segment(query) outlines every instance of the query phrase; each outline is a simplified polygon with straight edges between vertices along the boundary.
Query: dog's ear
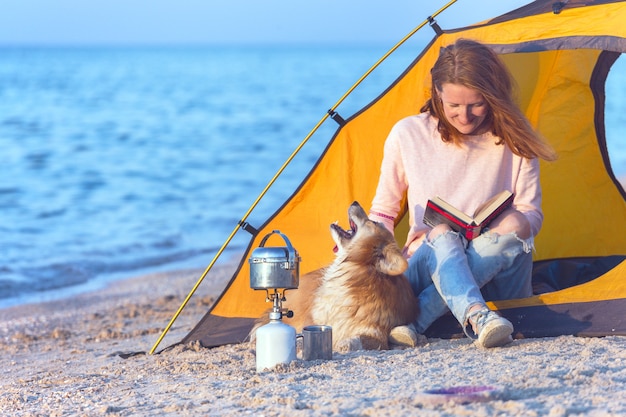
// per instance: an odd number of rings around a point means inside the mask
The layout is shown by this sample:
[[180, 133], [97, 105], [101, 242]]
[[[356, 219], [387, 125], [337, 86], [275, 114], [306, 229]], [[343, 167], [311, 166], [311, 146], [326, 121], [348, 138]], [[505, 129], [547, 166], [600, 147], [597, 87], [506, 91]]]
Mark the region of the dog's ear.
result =
[[408, 266], [407, 260], [403, 257], [401, 252], [395, 244], [388, 244], [383, 248], [382, 253], [383, 257], [378, 260], [378, 266], [380, 271], [386, 274], [394, 276], [402, 274], [406, 270]]

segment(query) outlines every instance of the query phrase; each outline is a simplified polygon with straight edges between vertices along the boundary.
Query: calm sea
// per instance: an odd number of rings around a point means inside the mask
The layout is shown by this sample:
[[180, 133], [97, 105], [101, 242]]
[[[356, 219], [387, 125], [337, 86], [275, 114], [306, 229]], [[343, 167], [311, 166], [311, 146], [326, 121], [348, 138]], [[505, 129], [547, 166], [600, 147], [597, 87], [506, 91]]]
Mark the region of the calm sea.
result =
[[[109, 280], [150, 272], [183, 268], [205, 268], [279, 168], [332, 105], [387, 51], [383, 47], [240, 47], [100, 48], [0, 48], [0, 307], [45, 299], [94, 288]], [[336, 129], [334, 121], [327, 121], [305, 146], [247, 220], [253, 224], [261, 224], [300, 183]], [[612, 139], [626, 123], [626, 64], [622, 58], [611, 76], [607, 106], [607, 127], [614, 168], [618, 175], [626, 175], [626, 144]], [[346, 117], [377, 97], [410, 61], [415, 51], [402, 51], [373, 74], [338, 109]], [[248, 243], [248, 235], [241, 230], [222, 258], [238, 254]]]

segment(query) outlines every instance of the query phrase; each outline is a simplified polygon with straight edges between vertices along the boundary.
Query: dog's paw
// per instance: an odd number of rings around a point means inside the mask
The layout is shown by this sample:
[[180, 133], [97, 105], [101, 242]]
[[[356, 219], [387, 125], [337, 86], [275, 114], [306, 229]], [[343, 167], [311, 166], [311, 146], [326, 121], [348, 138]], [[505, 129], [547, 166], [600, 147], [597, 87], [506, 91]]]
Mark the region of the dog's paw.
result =
[[343, 353], [360, 350], [364, 350], [363, 345], [360, 337], [351, 337], [351, 338], [340, 340], [336, 345], [336, 351]]
[[407, 325], [402, 325], [394, 327], [390, 332], [388, 339], [389, 344], [395, 347], [401, 348], [412, 347], [416, 347], [420, 345], [425, 344], [426, 340], [425, 336], [418, 333], [417, 332], [413, 324], [409, 324]]

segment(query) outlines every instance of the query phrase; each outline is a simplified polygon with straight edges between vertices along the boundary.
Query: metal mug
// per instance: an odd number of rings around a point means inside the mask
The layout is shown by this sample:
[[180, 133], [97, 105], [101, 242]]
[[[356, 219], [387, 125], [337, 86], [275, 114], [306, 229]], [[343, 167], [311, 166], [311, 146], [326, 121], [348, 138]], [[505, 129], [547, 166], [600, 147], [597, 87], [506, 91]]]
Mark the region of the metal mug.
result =
[[310, 325], [304, 327], [301, 336], [303, 340], [302, 347], [302, 359], [306, 361], [319, 359], [326, 360], [332, 360], [332, 327], [327, 325]]

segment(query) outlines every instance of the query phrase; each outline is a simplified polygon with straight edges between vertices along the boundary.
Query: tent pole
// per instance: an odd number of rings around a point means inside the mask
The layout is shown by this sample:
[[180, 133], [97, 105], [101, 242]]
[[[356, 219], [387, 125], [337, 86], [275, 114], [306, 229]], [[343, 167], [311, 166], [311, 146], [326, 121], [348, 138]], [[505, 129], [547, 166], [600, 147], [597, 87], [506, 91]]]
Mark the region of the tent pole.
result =
[[261, 192], [255, 200], [226, 240], [195, 284], [157, 340], [151, 349], [149, 353], [153, 354], [159, 345], [200, 285], [230, 242], [251, 213], [270, 188], [307, 142], [326, 120], [347, 97], [385, 60], [402, 45], [424, 26], [430, 23], [432, 19], [456, 2], [458, 0], [451, 0], [445, 5], [429, 17], [398, 42], [374, 64], [357, 80], [354, 84], [329, 110], [306, 136], [283, 164]]

